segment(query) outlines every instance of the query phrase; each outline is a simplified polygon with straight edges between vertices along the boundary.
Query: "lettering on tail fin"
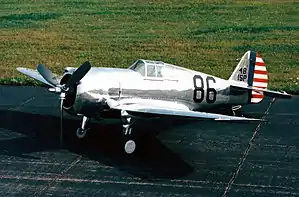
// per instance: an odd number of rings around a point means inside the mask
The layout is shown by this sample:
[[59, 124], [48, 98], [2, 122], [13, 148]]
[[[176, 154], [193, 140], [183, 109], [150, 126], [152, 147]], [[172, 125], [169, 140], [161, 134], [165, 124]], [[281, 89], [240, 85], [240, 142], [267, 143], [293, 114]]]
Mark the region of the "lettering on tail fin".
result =
[[249, 64], [249, 57], [250, 53], [249, 51], [245, 53], [236, 67], [234, 71], [230, 77], [229, 80], [231, 80], [239, 83], [246, 84], [248, 83]]
[[247, 80], [247, 69], [245, 66], [244, 68], [240, 68], [239, 70], [239, 74], [237, 76], [237, 80], [239, 81], [243, 81]]
[[[229, 81], [233, 81], [234, 83], [239, 84], [246, 87], [246, 86], [266, 89], [267, 87], [268, 82], [268, 78], [265, 64], [260, 55], [250, 50], [245, 53], [236, 67], [229, 79]], [[261, 102], [264, 97], [263, 92], [259, 91], [248, 90], [248, 103], [257, 103]]]

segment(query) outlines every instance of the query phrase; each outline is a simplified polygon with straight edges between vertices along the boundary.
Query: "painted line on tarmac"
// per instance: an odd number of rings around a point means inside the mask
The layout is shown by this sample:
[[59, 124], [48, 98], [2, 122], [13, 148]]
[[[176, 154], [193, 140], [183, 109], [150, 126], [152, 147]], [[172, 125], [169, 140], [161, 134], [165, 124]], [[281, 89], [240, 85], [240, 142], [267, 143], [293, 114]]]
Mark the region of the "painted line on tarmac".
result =
[[241, 157], [236, 169], [228, 183], [226, 188], [222, 196], [222, 197], [226, 197], [228, 194], [232, 186], [232, 185], [237, 177], [240, 170], [245, 161], [251, 147], [254, 143], [254, 141], [257, 135], [260, 130], [262, 124], [265, 120], [267, 116], [269, 113], [270, 108], [271, 108], [275, 101], [275, 98], [273, 98], [270, 103], [267, 109], [262, 118], [263, 121], [259, 123], [257, 127], [256, 127], [252, 137], [249, 141], [247, 146], [244, 152], [243, 153], [242, 157]]
[[36, 98], [33, 96], [31, 97], [26, 100], [22, 102], [17, 106], [12, 107], [8, 109], [9, 111], [14, 110], [20, 109], [26, 104], [34, 100]]
[[83, 156], [78, 156], [70, 165], [53, 179], [48, 180], [51, 181], [51, 182], [44, 187], [42, 189], [38, 191], [33, 194], [34, 197], [41, 196], [45, 190], [46, 190], [52, 186], [55, 182], [60, 180], [64, 173], [66, 173], [68, 171], [78, 163], [81, 161], [82, 157]]

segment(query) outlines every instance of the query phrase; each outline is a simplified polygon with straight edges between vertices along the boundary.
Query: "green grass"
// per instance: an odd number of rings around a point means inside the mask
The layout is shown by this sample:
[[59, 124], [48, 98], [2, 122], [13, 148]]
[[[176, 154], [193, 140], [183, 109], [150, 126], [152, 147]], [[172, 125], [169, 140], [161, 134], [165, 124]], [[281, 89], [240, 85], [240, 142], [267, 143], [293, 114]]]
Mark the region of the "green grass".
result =
[[0, 4], [0, 58], [1, 62], [0, 69], [1, 84], [30, 85], [39, 85], [16, 71], [16, 67], [21, 66], [32, 68], [36, 68], [37, 64], [43, 63], [56, 73], [62, 73], [64, 66], [78, 66], [88, 59], [94, 66], [127, 67], [139, 58], [159, 60], [215, 75], [224, 78], [228, 78], [237, 64], [236, 59], [241, 57], [249, 48], [259, 52], [263, 57], [269, 72], [270, 88], [288, 90], [292, 92], [299, 91], [299, 1], [284, 0], [262, 1], [203, 1], [171, 1], [156, 0], [152, 1], [134, 0], [121, 1], [111, 0], [102, 1], [94, 0], [8, 0]]

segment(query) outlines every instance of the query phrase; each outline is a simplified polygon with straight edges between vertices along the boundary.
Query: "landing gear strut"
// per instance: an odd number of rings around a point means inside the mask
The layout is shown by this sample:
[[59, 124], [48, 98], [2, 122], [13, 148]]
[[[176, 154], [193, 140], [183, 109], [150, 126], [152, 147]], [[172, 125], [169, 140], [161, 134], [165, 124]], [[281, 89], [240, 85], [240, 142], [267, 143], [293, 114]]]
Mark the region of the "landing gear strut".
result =
[[124, 149], [127, 154], [131, 154], [135, 151], [136, 147], [136, 144], [134, 140], [133, 141], [131, 136], [132, 132], [132, 124], [135, 122], [131, 119], [133, 118], [124, 110], [122, 110], [121, 113], [122, 128], [125, 140]]
[[80, 139], [84, 138], [86, 134], [89, 129], [87, 128], [86, 128], [88, 123], [90, 119], [91, 118], [89, 118], [85, 116], [83, 116], [82, 123], [81, 127], [78, 128], [76, 132], [77, 137]]
[[235, 105], [237, 106], [233, 106], [231, 109], [234, 116], [236, 116], [236, 114], [242, 107], [242, 105]]

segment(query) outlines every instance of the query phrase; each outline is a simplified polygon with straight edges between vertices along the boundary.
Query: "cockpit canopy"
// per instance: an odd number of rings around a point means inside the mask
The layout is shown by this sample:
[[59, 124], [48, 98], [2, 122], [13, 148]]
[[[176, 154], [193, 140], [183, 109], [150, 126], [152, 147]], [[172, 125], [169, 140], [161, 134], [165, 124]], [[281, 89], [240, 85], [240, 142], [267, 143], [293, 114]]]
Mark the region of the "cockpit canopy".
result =
[[149, 78], [160, 78], [173, 79], [177, 79], [191, 74], [189, 70], [173, 65], [165, 63], [161, 61], [157, 61], [147, 60], [139, 59], [141, 60], [137, 60], [134, 64], [129, 67], [129, 69], [133, 70], [139, 73], [143, 76]]

